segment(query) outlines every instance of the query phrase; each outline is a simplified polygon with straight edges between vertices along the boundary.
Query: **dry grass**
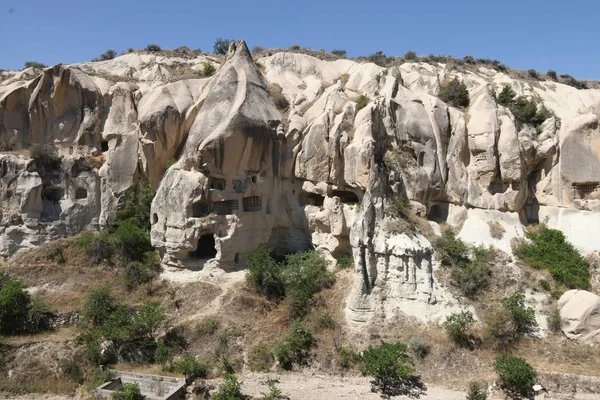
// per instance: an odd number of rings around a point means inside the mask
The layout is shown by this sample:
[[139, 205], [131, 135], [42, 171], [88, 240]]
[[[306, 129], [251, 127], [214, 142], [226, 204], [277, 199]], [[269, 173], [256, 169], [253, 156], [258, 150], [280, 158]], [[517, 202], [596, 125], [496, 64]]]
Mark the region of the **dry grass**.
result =
[[502, 239], [503, 235], [504, 235], [505, 231], [504, 227], [499, 223], [496, 221], [489, 221], [488, 224], [490, 232], [491, 237], [498, 240]]

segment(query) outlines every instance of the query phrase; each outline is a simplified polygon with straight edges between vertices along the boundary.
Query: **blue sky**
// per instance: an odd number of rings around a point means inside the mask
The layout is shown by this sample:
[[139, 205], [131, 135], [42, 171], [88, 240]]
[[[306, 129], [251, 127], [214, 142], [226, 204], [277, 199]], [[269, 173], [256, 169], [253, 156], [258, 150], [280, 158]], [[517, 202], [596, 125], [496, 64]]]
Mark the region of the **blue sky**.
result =
[[122, 0], [81, 1], [67, 0], [0, 0], [0, 69], [20, 69], [26, 59], [50, 64], [88, 61], [109, 48], [120, 52], [130, 47], [141, 48], [153, 42], [170, 49], [183, 45], [209, 52], [216, 37], [245, 39], [249, 46], [284, 47], [296, 44], [317, 49], [346, 49], [349, 56], [367, 55], [379, 50], [389, 55], [401, 55], [411, 49], [422, 55], [429, 53], [497, 59], [513, 68], [545, 70], [554, 69], [560, 73], [568, 73], [580, 79], [600, 79], [600, 1], [588, 0], [559, 1], [555, 0], [506, 0], [502, 1], [462, 0], [315, 1], [232, 0], [228, 1]]

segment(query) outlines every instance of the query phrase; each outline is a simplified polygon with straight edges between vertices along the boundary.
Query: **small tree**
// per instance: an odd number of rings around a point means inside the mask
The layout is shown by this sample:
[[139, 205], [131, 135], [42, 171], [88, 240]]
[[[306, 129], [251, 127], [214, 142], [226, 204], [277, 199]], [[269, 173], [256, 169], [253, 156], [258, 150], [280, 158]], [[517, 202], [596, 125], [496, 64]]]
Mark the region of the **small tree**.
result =
[[310, 330], [305, 324], [298, 322], [294, 322], [292, 326], [289, 334], [284, 341], [276, 345], [273, 352], [275, 358], [283, 369], [291, 370], [294, 363], [301, 364], [305, 362], [308, 358], [310, 349], [314, 346], [316, 342]]
[[110, 49], [103, 53], [97, 58], [95, 58], [91, 61], [95, 62], [100, 61], [104, 61], [111, 60], [115, 58], [117, 54], [114, 50]]
[[453, 231], [449, 229], [445, 229], [440, 237], [435, 240], [434, 245], [438, 256], [442, 265], [462, 268], [466, 266], [469, 262], [467, 245], [461, 240], [457, 238]]
[[83, 306], [81, 314], [83, 320], [88, 322], [93, 326], [100, 326], [106, 322], [111, 314], [117, 309], [117, 305], [116, 301], [111, 294], [111, 291], [109, 287], [105, 285], [92, 288], [88, 295], [87, 299]]
[[205, 378], [208, 374], [208, 366], [200, 361], [192, 354], [187, 354], [182, 358], [178, 361], [174, 363], [174, 367], [175, 371], [187, 377], [193, 378], [196, 377]]
[[133, 323], [133, 329], [136, 335], [147, 338], [153, 341], [155, 340], [158, 330], [166, 319], [163, 308], [160, 302], [156, 301], [148, 301], [143, 304], [134, 318]]
[[145, 50], [151, 52], [157, 52], [161, 51], [161, 47], [159, 45], [155, 44], [150, 44], [146, 46]]
[[468, 311], [464, 311], [459, 313], [454, 313], [447, 317], [447, 318], [443, 325], [447, 333], [458, 346], [467, 348], [471, 348], [473, 345], [473, 338], [470, 332], [475, 320], [472, 313]]
[[391, 396], [404, 395], [411, 397], [418, 397], [423, 393], [425, 388], [418, 375], [416, 375], [416, 371], [412, 357], [408, 353], [408, 347], [402, 343], [383, 343], [377, 347], [368, 346], [370, 347], [362, 353], [362, 360], [361, 373], [365, 376], [369, 376], [373, 378], [371, 382], [373, 392], [381, 392], [381, 398], [390, 398]]
[[120, 389], [113, 395], [113, 400], [144, 400], [147, 398], [141, 392], [139, 384], [135, 383], [124, 383]]
[[158, 341], [154, 354], [154, 358], [155, 362], [161, 364], [163, 371], [167, 369], [167, 364], [172, 364], [172, 361], [174, 354], [173, 348], [165, 344], [164, 341]]
[[535, 311], [533, 308], [525, 306], [525, 295], [518, 293], [516, 293], [502, 299], [503, 308], [511, 315], [513, 323], [513, 328], [516, 335], [523, 335], [532, 334], [538, 331], [538, 325], [535, 316]]
[[466, 85], [458, 80], [458, 78], [454, 78], [453, 80], [442, 85], [441, 86], [438, 93], [438, 97], [443, 101], [450, 104], [455, 107], [469, 107], [470, 101], [469, 94]]
[[24, 290], [25, 286], [17, 280], [0, 273], [0, 333], [8, 333], [10, 334], [25, 330], [27, 325], [29, 309], [31, 299], [29, 294]]
[[37, 68], [39, 69], [46, 68], [48, 67], [44, 64], [39, 62], [33, 61], [27, 61], [24, 63], [24, 67], [27, 68]]
[[512, 105], [516, 96], [516, 92], [513, 90], [511, 85], [505, 85], [500, 93], [497, 98], [498, 105], [499, 104], [508, 107]]
[[485, 387], [482, 383], [478, 382], [470, 382], [467, 392], [466, 400], [486, 400], [487, 398]]
[[551, 69], [547, 71], [547, 77], [554, 81], [558, 81], [558, 77], [556, 71]]
[[410, 61], [415, 60], [417, 59], [417, 55], [414, 51], [410, 50], [411, 51], [407, 51], [404, 56], [404, 59]]
[[246, 257], [246, 263], [247, 267], [246, 280], [249, 286], [256, 290], [257, 292], [271, 300], [279, 300], [285, 296], [285, 284], [283, 279], [281, 266], [271, 257], [269, 249], [266, 246], [262, 245]]
[[347, 57], [347, 53], [346, 50], [340, 49], [335, 49], [331, 51], [332, 54], [342, 58], [346, 58]]
[[208, 77], [212, 76], [215, 73], [216, 69], [211, 61], [207, 60], [203, 62], [203, 68], [202, 72], [203, 76]]
[[365, 96], [366, 95], [361, 94], [358, 98], [356, 102], [356, 112], [357, 112], [367, 106], [370, 101], [369, 97]]
[[215, 40], [213, 47], [214, 54], [221, 55], [225, 55], [228, 53], [230, 41], [232, 40], [219, 37]]
[[216, 400], [245, 400], [245, 396], [241, 393], [241, 387], [242, 383], [238, 381], [234, 374], [225, 374], [223, 381], [219, 388], [218, 392], [214, 394], [213, 399]]
[[525, 359], [518, 357], [504, 355], [497, 358], [494, 363], [494, 367], [499, 377], [499, 385], [506, 394], [514, 400], [518, 400], [522, 398], [533, 398], [533, 387], [537, 375], [534, 369]]

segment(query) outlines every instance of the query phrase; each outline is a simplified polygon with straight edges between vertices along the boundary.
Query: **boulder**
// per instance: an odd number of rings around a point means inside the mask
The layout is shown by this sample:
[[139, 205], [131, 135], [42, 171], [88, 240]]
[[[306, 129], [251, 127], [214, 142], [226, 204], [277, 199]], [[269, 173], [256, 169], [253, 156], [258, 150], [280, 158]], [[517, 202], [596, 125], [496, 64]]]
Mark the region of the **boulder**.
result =
[[562, 295], [558, 301], [558, 305], [562, 322], [562, 332], [569, 338], [577, 341], [583, 344], [596, 344], [600, 343], [600, 296], [584, 290], [569, 290]]

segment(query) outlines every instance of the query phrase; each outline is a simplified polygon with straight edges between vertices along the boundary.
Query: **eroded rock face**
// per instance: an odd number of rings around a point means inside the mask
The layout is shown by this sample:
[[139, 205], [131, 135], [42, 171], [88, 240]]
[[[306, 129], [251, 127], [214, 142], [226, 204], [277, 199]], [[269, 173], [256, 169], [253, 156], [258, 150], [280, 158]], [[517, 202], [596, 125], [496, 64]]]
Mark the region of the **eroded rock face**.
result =
[[596, 344], [600, 342], [600, 296], [584, 290], [569, 290], [562, 295], [558, 302], [558, 305], [562, 322], [562, 330], [567, 337], [584, 344]]
[[[126, 190], [138, 179], [147, 179], [158, 191], [152, 207], [152, 242], [162, 253], [164, 264], [179, 268], [243, 268], [245, 255], [264, 243], [280, 254], [315, 247], [334, 264], [336, 255], [354, 255], [357, 281], [348, 302], [348, 318], [353, 321], [389, 320], [401, 313], [432, 321], [461, 307], [433, 278], [437, 264], [430, 244], [421, 233], [408, 231], [389, 209], [397, 194], [404, 193], [421, 215], [458, 227], [461, 239], [476, 244], [491, 244], [510, 254], [510, 240], [523, 236], [525, 223], [543, 221], [560, 229], [584, 253], [600, 251], [596, 220], [600, 210], [600, 90], [579, 90], [554, 82], [527, 83], [486, 67], [458, 72], [443, 64], [407, 63], [387, 69], [349, 60], [325, 61], [303, 54], [279, 53], [253, 60], [244, 42], [234, 44], [225, 60], [201, 56], [191, 59], [155, 54], [128, 53], [113, 60], [2, 74], [0, 89], [0, 150], [10, 152], [0, 155], [0, 251], [7, 256], [55, 237], [109, 224]], [[557, 115], [537, 128], [517, 125], [510, 110], [496, 103], [493, 94], [509, 83], [518, 95], [537, 98]], [[31, 143], [54, 143], [63, 159], [61, 168], [49, 182], [25, 153]], [[449, 106], [435, 96], [441, 84], [456, 77], [467, 85], [470, 97], [468, 110]], [[290, 106], [278, 111], [268, 89], [275, 83]], [[219, 67], [214, 77], [201, 77], [202, 63], [209, 60]]]

